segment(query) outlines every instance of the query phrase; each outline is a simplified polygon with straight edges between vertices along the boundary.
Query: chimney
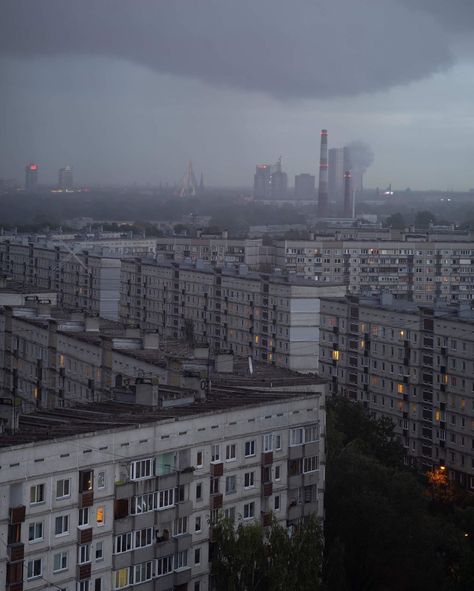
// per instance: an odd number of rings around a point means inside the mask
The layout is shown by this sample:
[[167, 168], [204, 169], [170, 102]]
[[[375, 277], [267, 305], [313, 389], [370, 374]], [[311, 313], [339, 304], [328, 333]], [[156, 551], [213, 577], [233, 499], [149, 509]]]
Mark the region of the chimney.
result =
[[344, 176], [344, 218], [351, 218], [353, 213], [352, 198], [352, 176], [350, 171], [345, 171]]
[[100, 330], [100, 321], [99, 317], [93, 316], [89, 316], [85, 318], [85, 331], [88, 332], [99, 332]]
[[318, 217], [322, 218], [327, 216], [328, 210], [328, 131], [324, 128], [321, 132], [321, 144], [320, 159], [319, 182], [318, 205]]
[[157, 333], [148, 332], [143, 335], [143, 349], [149, 350], [151, 349], [155, 350], [159, 349], [159, 341], [160, 341], [158, 332]]

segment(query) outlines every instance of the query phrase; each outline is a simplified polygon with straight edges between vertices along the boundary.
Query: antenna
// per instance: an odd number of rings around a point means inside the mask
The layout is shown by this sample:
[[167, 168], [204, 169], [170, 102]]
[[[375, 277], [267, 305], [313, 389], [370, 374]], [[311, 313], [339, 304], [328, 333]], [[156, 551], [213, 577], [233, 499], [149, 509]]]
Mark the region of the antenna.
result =
[[253, 362], [251, 356], [248, 356], [248, 366], [250, 375], [253, 375], [254, 370], [253, 367]]

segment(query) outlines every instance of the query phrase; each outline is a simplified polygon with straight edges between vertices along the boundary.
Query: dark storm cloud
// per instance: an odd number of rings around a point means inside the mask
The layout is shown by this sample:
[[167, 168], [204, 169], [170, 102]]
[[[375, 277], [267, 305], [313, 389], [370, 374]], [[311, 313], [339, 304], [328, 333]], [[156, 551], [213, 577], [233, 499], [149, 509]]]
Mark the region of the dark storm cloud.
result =
[[456, 31], [465, 31], [474, 29], [474, 0], [398, 0], [403, 4], [410, 8], [419, 8], [437, 19], [443, 28]]
[[[303, 97], [328, 97], [369, 92], [414, 81], [450, 65], [452, 60], [447, 39], [440, 24], [428, 14], [421, 11], [413, 11], [400, 0], [28, 0], [3, 0], [0, 24], [0, 53], [28, 57], [42, 55], [108, 55], [143, 64], [161, 73], [195, 77], [210, 84], [265, 92], [280, 98]], [[424, 0], [416, 0], [421, 7]]]

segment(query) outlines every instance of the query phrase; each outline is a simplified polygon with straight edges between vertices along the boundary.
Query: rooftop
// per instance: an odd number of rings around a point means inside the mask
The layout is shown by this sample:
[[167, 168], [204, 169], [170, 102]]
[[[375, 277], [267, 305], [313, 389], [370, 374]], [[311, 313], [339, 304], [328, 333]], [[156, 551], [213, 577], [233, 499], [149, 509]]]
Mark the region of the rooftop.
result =
[[[99, 403], [79, 404], [72, 407], [39, 410], [33, 413], [20, 416], [18, 428], [14, 434], [0, 434], [0, 447], [8, 447], [77, 436], [108, 430], [120, 429], [154, 423], [177, 421], [196, 416], [213, 415], [231, 410], [255, 407], [289, 399], [310, 397], [315, 394], [295, 391], [289, 388], [284, 391], [279, 391], [268, 389], [249, 389], [234, 387], [222, 387], [216, 386], [204, 401], [196, 399], [190, 404], [158, 408], [113, 400]], [[189, 394], [192, 391], [166, 386], [159, 386], [161, 392], [171, 397]]]

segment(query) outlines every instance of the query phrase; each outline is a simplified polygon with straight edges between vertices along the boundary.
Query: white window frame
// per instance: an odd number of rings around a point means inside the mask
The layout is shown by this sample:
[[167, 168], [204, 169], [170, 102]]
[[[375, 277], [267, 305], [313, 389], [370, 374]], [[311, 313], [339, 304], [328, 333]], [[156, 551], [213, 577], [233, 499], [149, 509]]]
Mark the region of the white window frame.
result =
[[104, 560], [104, 555], [103, 542], [104, 541], [100, 540], [96, 542], [95, 547], [95, 561], [98, 562]]
[[290, 434], [290, 447], [294, 447], [299, 446], [304, 444], [304, 431], [303, 427], [297, 427], [299, 428], [295, 428], [291, 429]]
[[[27, 577], [26, 577], [28, 581], [43, 577], [42, 576], [42, 559], [41, 559], [35, 558], [37, 559], [32, 559], [27, 562]], [[35, 566], [39, 564], [39, 572], [36, 572]], [[31, 566], [31, 575], [30, 572], [30, 564]]]
[[131, 462], [130, 467], [130, 480], [137, 481], [147, 479], [153, 477], [153, 458], [146, 458], [144, 459], [138, 460]]
[[97, 475], [97, 488], [99, 489], [103, 489], [106, 487], [105, 472], [106, 471], [99, 471]]
[[211, 462], [220, 462], [220, 445], [218, 444], [213, 444], [211, 447]]
[[174, 520], [173, 525], [173, 535], [174, 537], [182, 535], [187, 533], [188, 531], [188, 517], [186, 516], [182, 516], [184, 517], [179, 517]]
[[248, 489], [256, 487], [255, 486], [255, 471], [252, 471], [244, 473], [244, 489]]
[[244, 508], [243, 517], [244, 520], [249, 520], [254, 518], [255, 516], [255, 502], [253, 501], [248, 503], [244, 504]]
[[[60, 552], [53, 555], [53, 573], [56, 573], [61, 572], [67, 570], [68, 566], [68, 552]], [[55, 565], [56, 559], [58, 556], [60, 565], [59, 568], [55, 568]]]
[[78, 565], [89, 564], [91, 561], [91, 544], [83, 544], [79, 546], [78, 551]]
[[[69, 514], [63, 514], [65, 515], [60, 515], [55, 517], [54, 526], [54, 533], [55, 537], [57, 537], [64, 536], [69, 534], [69, 522], [70, 524]], [[61, 523], [61, 530], [58, 534], [57, 532], [57, 525], [59, 519]]]
[[78, 520], [78, 527], [87, 527], [89, 524], [90, 516], [90, 512], [88, 507], [84, 507], [79, 509]]
[[307, 457], [303, 457], [303, 474], [314, 472], [318, 470], [318, 457], [316, 456], [311, 456]]
[[227, 444], [226, 447], [226, 458], [225, 456], [226, 462], [236, 461], [236, 444]]
[[[234, 474], [235, 475], [230, 475], [226, 476], [225, 487], [225, 493], [226, 495], [235, 494], [237, 490], [236, 475]], [[233, 482], [233, 488], [229, 488], [228, 485], [229, 482]]]
[[[62, 479], [57, 481], [56, 484], [56, 500], [60, 500], [68, 498], [71, 496], [71, 480], [72, 479], [68, 478], [66, 479]], [[63, 489], [61, 490], [62, 494], [58, 494], [58, 490], [59, 488]]]
[[273, 452], [274, 448], [274, 437], [273, 433], [268, 433], [263, 435], [263, 452], [265, 453], [269, 452]]
[[[37, 543], [44, 540], [44, 525], [43, 521], [36, 521], [34, 522], [30, 522], [28, 528], [28, 542], [31, 544]], [[34, 537], [30, 538], [31, 531], [33, 531], [33, 536]]]
[[255, 440], [249, 440], [245, 442], [244, 447], [244, 455], [247, 459], [249, 457], [253, 457], [256, 455], [255, 448]]
[[[45, 483], [39, 483], [30, 487], [30, 505], [37, 505], [45, 502]], [[38, 495], [39, 491], [41, 491], [41, 495]]]

